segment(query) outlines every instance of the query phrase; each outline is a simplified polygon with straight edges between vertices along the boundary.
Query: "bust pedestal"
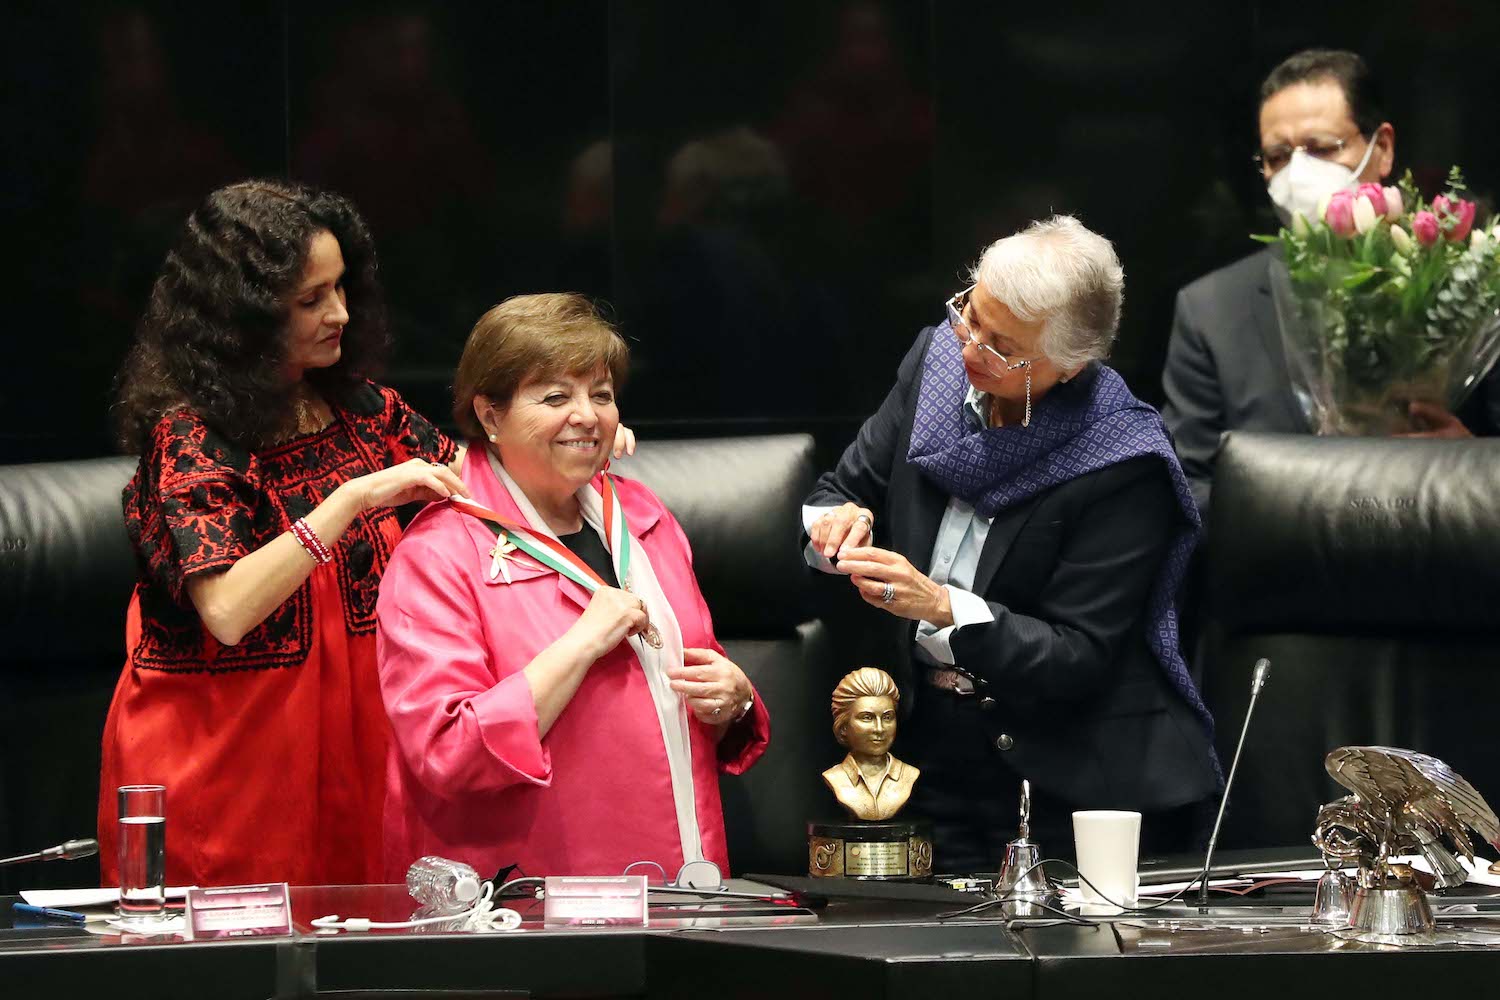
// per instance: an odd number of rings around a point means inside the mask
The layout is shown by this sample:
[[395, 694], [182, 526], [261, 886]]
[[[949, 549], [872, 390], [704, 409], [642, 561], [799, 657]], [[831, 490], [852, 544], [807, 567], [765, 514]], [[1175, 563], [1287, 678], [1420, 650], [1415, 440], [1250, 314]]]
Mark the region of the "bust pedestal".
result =
[[809, 875], [813, 877], [842, 877], [875, 880], [925, 881], [932, 877], [932, 835], [930, 823], [917, 820], [862, 821], [847, 820], [832, 822], [808, 822]]

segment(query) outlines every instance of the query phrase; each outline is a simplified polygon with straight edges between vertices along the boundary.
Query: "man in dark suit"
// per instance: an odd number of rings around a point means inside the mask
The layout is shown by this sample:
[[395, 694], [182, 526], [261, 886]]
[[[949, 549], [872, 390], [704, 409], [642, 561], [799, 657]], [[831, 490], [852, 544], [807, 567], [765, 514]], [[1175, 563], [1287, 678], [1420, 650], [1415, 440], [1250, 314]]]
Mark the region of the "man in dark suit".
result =
[[972, 286], [949, 300], [947, 323], [922, 330], [900, 367], [895, 386], [832, 471], [822, 476], [804, 511], [808, 563], [830, 574], [829, 585], [861, 598], [867, 615], [856, 627], [892, 640], [879, 655], [903, 688], [902, 755], [921, 770], [908, 813], [934, 822], [936, 865], [946, 871], [992, 870], [1015, 828], [1021, 778], [1033, 786], [1033, 826], [1048, 856], [1071, 854], [1071, 811], [1119, 807], [1143, 812], [1143, 851], [1191, 847], [1202, 802], [1218, 783], [1209, 719], [1177, 649], [1175, 593], [1198, 532], [1198, 513], [1156, 411], [1135, 399], [1115, 372], [1102, 364], [1117, 330], [1124, 276], [1110, 242], [1063, 216], [991, 244], [974, 270]]
[[[1162, 413], [1201, 511], [1208, 514], [1214, 465], [1222, 433], [1233, 429], [1308, 434], [1312, 429], [1290, 381], [1271, 284], [1274, 251], [1267, 248], [1202, 277], [1179, 291], [1163, 379], [1165, 398]], [[1376, 83], [1362, 59], [1351, 51], [1309, 50], [1292, 55], [1269, 74], [1261, 88], [1258, 161], [1279, 215], [1288, 224], [1294, 212], [1315, 220], [1319, 200], [1338, 189], [1389, 177], [1394, 163], [1395, 128], [1385, 119]], [[1500, 421], [1500, 393], [1492, 380], [1456, 416], [1433, 404], [1412, 403], [1412, 417], [1421, 437], [1461, 437], [1492, 432]]]

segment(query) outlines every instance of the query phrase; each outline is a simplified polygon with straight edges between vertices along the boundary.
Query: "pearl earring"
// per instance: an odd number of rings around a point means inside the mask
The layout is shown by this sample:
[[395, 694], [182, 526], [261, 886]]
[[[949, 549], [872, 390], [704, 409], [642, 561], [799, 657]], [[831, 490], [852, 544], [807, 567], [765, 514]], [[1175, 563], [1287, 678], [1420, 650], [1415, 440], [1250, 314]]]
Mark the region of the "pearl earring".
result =
[[493, 443], [497, 442], [498, 439], [496, 434], [492, 433], [488, 435], [488, 440]]

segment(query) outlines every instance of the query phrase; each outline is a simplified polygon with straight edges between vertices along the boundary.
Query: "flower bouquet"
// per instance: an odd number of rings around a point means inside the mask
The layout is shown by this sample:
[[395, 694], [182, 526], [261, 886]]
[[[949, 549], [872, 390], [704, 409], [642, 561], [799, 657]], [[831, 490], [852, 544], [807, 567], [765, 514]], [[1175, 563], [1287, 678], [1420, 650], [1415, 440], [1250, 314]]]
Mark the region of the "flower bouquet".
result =
[[1319, 434], [1386, 435], [1413, 430], [1411, 403], [1428, 403], [1453, 411], [1463, 402], [1500, 354], [1500, 230], [1476, 225], [1476, 204], [1462, 197], [1466, 187], [1457, 167], [1450, 172], [1446, 192], [1425, 203], [1407, 173], [1398, 186], [1361, 185], [1324, 198], [1315, 221], [1297, 215], [1276, 235], [1255, 238], [1282, 248], [1282, 266], [1272, 267], [1272, 284], [1292, 385], [1313, 429]]

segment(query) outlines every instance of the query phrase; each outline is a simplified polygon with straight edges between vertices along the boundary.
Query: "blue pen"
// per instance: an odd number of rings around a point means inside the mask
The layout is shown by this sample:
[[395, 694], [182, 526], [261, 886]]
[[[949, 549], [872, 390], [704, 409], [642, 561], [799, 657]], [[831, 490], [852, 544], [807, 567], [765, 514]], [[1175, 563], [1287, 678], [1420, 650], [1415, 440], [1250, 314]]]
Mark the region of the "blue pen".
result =
[[88, 915], [78, 912], [48, 907], [35, 906], [19, 902], [13, 904], [13, 910], [15, 914], [56, 921], [80, 924], [85, 923]]

